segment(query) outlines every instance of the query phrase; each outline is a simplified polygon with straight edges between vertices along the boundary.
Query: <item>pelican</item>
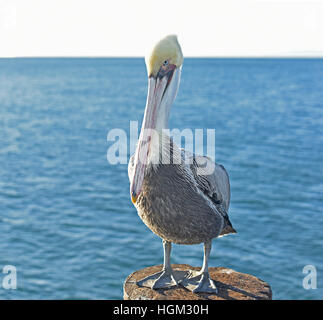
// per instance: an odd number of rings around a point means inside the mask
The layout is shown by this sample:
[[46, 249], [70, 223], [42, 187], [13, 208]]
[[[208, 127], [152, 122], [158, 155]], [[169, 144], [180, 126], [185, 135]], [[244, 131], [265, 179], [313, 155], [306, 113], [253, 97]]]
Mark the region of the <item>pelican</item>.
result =
[[[168, 127], [169, 114], [179, 87], [183, 58], [182, 50], [175, 35], [169, 35], [158, 42], [146, 60], [148, 76], [148, 91], [143, 121], [139, 138], [134, 155], [129, 159], [128, 172], [130, 183], [130, 196], [140, 218], [153, 232], [162, 239], [164, 251], [164, 263], [161, 271], [138, 281], [138, 285], [147, 286], [153, 289], [165, 288], [180, 285], [194, 292], [216, 293], [217, 289], [208, 272], [208, 262], [211, 249], [212, 239], [231, 233], [236, 233], [228, 217], [228, 211], [230, 199], [230, 187], [228, 174], [223, 166], [213, 162], [210, 158], [190, 153], [178, 147], [165, 132]], [[200, 271], [193, 271], [181, 272], [172, 268], [170, 261], [170, 256], [172, 243], [190, 245], [204, 243], [204, 258], [203, 265]], [[204, 174], [200, 163], [213, 166], [213, 170]]]

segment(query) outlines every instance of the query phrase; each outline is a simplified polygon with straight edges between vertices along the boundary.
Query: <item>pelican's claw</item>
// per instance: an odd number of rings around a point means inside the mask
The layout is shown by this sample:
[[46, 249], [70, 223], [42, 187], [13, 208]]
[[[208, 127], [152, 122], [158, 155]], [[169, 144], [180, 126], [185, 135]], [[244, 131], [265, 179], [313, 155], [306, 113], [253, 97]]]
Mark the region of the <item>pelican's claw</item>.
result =
[[217, 294], [218, 292], [214, 282], [210, 277], [208, 272], [202, 272], [190, 271], [190, 273], [188, 277], [180, 282], [180, 285], [184, 286], [187, 289], [193, 292], [194, 293], [210, 293]]
[[187, 272], [185, 271], [167, 271], [163, 270], [161, 271], [156, 273], [138, 281], [137, 280], [137, 285], [154, 289], [170, 288], [178, 285], [179, 282], [187, 276]]

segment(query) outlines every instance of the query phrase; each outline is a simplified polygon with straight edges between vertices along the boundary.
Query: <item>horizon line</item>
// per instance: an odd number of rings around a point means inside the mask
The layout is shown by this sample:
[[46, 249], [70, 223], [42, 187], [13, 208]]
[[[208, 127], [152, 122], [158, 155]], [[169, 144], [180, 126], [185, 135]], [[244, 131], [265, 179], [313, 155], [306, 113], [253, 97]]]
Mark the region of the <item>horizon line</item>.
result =
[[[323, 54], [317, 55], [289, 55], [284, 55], [244, 55], [240, 56], [238, 55], [234, 55], [216, 56], [218, 55], [210, 56], [185, 56], [184, 59], [230, 59], [255, 59], [259, 58], [260, 59], [273, 58], [284, 59], [282, 58], [291, 59], [321, 59], [323, 58]], [[82, 56], [66, 55], [67, 56], [62, 55], [54, 56], [56, 55], [50, 56], [51, 55], [40, 56], [34, 55], [36, 56], [6, 56], [0, 57], [0, 59], [22, 59], [45, 58], [43, 59], [50, 58], [89, 58], [87, 59], [96, 58], [100, 58], [105, 59], [103, 58], [120, 59], [145, 59], [145, 56], [119, 56], [113, 55], [109, 56], [101, 55], [86, 55]]]

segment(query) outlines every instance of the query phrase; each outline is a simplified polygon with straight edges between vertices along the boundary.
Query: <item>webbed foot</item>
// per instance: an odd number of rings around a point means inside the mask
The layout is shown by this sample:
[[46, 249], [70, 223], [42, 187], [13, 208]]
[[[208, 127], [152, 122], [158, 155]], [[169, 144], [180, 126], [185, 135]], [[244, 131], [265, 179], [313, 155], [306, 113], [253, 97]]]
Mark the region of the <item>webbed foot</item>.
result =
[[187, 289], [193, 292], [194, 293], [210, 293], [217, 294], [218, 292], [214, 282], [210, 277], [208, 272], [194, 271], [190, 271], [190, 273], [187, 278], [186, 278], [179, 283]]
[[161, 271], [156, 273], [138, 281], [137, 280], [137, 285], [150, 288], [153, 289], [170, 288], [178, 285], [180, 281], [181, 281], [187, 276], [187, 272], [185, 271], [181, 271], [173, 270], [171, 271], [167, 270], [163, 270]]

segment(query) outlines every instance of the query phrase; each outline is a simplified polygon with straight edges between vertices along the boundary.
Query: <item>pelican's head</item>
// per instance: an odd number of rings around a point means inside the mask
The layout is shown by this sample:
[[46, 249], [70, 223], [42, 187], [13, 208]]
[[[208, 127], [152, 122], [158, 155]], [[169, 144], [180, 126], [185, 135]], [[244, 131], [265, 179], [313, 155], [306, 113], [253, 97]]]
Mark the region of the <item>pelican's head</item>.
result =
[[150, 55], [146, 57], [146, 61], [148, 76], [156, 78], [165, 76], [169, 72], [176, 69], [176, 68], [180, 68], [183, 62], [183, 56], [182, 51], [177, 39], [177, 35], [169, 35], [159, 41], [154, 47]]
[[168, 126], [168, 119], [171, 106], [176, 96], [180, 80], [181, 68], [183, 61], [183, 56], [181, 48], [175, 35], [169, 35], [159, 41], [154, 47], [150, 55], [146, 58], [146, 62], [149, 81], [148, 84], [148, 92], [145, 112], [140, 136], [135, 155], [134, 172], [131, 185], [131, 194], [132, 202], [135, 203], [141, 191], [144, 178], [145, 171], [151, 150], [152, 136], [155, 132], [159, 132]]

